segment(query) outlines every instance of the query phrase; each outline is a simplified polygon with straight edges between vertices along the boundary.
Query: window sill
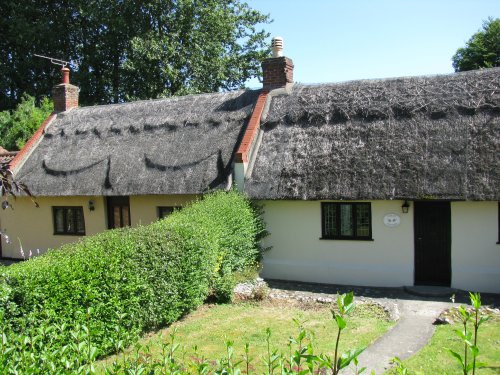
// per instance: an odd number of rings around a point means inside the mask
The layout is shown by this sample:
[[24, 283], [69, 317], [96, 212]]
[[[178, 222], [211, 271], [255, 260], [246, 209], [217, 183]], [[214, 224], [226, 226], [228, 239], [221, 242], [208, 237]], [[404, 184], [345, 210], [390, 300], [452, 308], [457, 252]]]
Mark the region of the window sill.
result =
[[498, 245], [500, 245], [500, 241], [499, 241], [495, 243]]
[[85, 236], [85, 233], [53, 233], [53, 235], [58, 236]]
[[321, 240], [329, 240], [352, 241], [374, 241], [374, 239], [372, 238], [337, 238], [323, 237], [318, 238]]

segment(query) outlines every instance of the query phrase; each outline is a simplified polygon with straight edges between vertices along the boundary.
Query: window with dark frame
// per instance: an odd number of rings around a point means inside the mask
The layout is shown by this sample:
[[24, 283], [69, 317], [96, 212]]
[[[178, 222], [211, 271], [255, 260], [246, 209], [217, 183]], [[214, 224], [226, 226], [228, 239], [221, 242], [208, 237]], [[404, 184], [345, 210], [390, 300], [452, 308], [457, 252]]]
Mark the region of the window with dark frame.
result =
[[358, 240], [372, 240], [371, 211], [371, 204], [363, 202], [321, 202], [322, 220], [322, 239]]
[[53, 207], [53, 212], [54, 234], [61, 235], [85, 235], [85, 226], [84, 215], [82, 206], [71, 206], [69, 207]]
[[161, 219], [171, 214], [176, 210], [178, 210], [181, 208], [178, 206], [161, 206], [157, 208], [158, 214], [158, 218]]
[[107, 199], [108, 223], [108, 229], [120, 228], [128, 226], [131, 226], [130, 209], [129, 196], [108, 196]]

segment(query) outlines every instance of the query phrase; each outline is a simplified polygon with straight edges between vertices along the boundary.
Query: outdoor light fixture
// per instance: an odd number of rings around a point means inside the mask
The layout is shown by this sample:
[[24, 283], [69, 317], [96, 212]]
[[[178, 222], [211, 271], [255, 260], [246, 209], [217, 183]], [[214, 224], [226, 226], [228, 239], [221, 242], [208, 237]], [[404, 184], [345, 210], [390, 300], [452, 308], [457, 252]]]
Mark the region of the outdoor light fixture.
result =
[[402, 208], [402, 212], [404, 213], [408, 213], [409, 211], [410, 204], [409, 203], [407, 200], [405, 200], [401, 208]]
[[93, 200], [89, 200], [88, 203], [88, 208], [90, 211], [94, 211], [95, 209], [94, 202]]

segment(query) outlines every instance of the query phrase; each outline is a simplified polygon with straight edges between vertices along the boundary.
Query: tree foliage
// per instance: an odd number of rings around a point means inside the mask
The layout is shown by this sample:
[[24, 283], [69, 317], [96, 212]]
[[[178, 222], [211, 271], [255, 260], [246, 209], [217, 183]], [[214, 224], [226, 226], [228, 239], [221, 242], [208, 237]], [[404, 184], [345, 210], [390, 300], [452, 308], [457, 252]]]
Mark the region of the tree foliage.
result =
[[2, 0], [0, 4], [2, 38], [0, 38], [0, 74], [3, 78], [0, 84], [0, 109], [14, 108], [25, 91], [38, 99], [50, 93], [52, 87], [59, 79], [59, 69], [45, 60], [34, 57], [35, 53], [71, 61], [72, 81], [81, 88], [80, 99], [81, 104], [95, 104], [117, 102], [129, 99], [141, 99], [238, 88], [249, 78], [260, 74], [260, 62], [268, 53], [265, 43], [268, 34], [257, 25], [269, 22], [269, 17], [258, 12], [238, 0], [49, 0], [33, 2]]
[[[21, 101], [14, 111], [4, 111], [0, 112], [0, 145], [10, 150], [16, 150], [22, 148], [26, 142], [34, 133], [40, 125], [49, 115], [53, 110], [53, 103], [46, 98], [42, 98], [40, 106], [36, 106], [34, 97], [27, 95], [23, 95]], [[31, 197], [31, 193], [26, 185], [15, 180], [8, 164], [4, 164], [0, 163], [0, 191], [1, 205], [2, 209], [9, 207], [9, 197], [23, 193]], [[33, 202], [38, 206], [34, 199], [32, 197]], [[4, 234], [0, 230], [0, 236]]]
[[7, 110], [0, 112], [0, 146], [10, 150], [18, 150], [22, 148], [26, 142], [34, 133], [53, 110], [53, 103], [46, 98], [42, 98], [40, 105], [35, 105], [35, 98], [25, 94], [15, 109], [11, 111]]
[[490, 18], [486, 21], [484, 21], [482, 29], [472, 36], [463, 48], [459, 48], [452, 58], [453, 64], [455, 71], [465, 71], [483, 68], [500, 67], [500, 18]]

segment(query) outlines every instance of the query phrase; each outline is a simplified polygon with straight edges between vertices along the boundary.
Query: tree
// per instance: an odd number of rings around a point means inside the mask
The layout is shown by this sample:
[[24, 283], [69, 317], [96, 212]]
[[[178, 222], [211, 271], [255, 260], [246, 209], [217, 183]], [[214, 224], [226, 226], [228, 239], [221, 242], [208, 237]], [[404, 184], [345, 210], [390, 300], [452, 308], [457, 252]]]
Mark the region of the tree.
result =
[[459, 48], [452, 58], [453, 64], [455, 71], [465, 71], [483, 68], [500, 67], [500, 18], [490, 18], [486, 21], [484, 21], [482, 29], [472, 36], [463, 48]]
[[0, 75], [4, 78], [0, 82], [0, 110], [14, 108], [25, 91], [39, 100], [42, 96], [50, 93], [52, 87], [59, 79], [59, 69], [45, 60], [34, 57], [35, 53], [70, 61], [73, 72], [71, 80], [81, 88], [80, 101], [83, 105], [119, 102], [130, 99], [154, 98], [200, 92], [235, 89], [242, 86], [246, 80], [260, 74], [260, 61], [269, 54], [265, 42], [268, 34], [257, 26], [269, 22], [269, 16], [257, 12], [238, 0], [49, 0], [34, 2], [26, 2], [15, 0], [1, 0], [0, 5], [0, 27], [2, 33], [0, 47]]
[[74, 11], [66, 0], [31, 1], [4, 0], [0, 2], [0, 28], [1, 32], [0, 45], [0, 101], [0, 111], [7, 109], [13, 109], [21, 100], [23, 94], [27, 93], [39, 100], [44, 96], [50, 94], [52, 86], [59, 81], [58, 67], [52, 65], [45, 60], [34, 57], [34, 53], [56, 57], [71, 58], [71, 41], [66, 31], [73, 27], [72, 15]]
[[53, 110], [53, 103], [46, 98], [43, 98], [39, 106], [35, 106], [35, 98], [28, 95], [24, 95], [15, 110], [0, 112], [0, 145], [9, 150], [18, 150], [22, 148], [26, 142], [31, 137], [41, 124], [50, 114]]

